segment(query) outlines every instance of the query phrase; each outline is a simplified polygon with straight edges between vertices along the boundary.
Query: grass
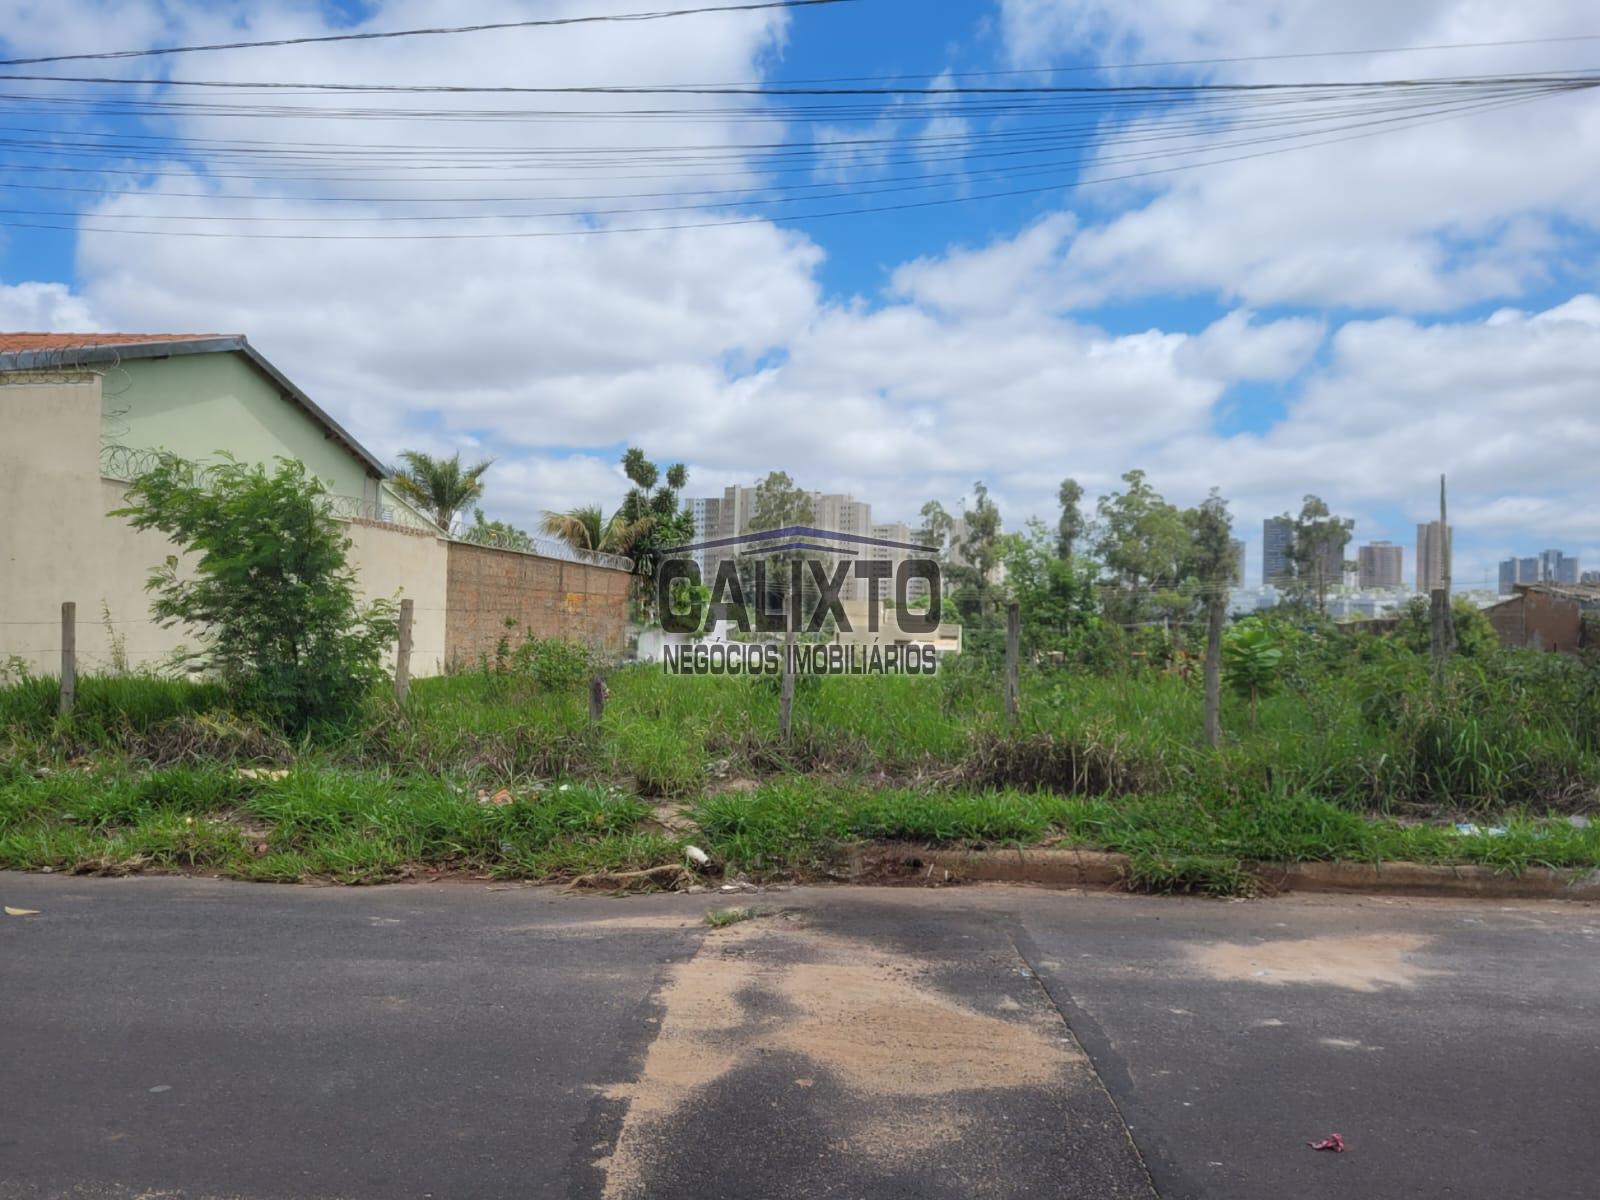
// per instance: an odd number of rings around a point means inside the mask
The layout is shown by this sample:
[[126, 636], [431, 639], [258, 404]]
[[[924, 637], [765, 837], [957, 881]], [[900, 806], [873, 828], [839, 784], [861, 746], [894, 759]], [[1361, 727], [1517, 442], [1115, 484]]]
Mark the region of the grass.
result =
[[1476, 863], [1512, 873], [1534, 866], [1600, 868], [1600, 828], [1521, 816], [1506, 818], [1504, 835], [1467, 837], [1448, 827], [1368, 817], [1312, 796], [1200, 797], [1169, 794], [1085, 797], [1017, 791], [969, 792], [847, 786], [785, 779], [743, 796], [709, 796], [692, 810], [713, 855], [762, 872], [826, 872], [837, 868], [851, 843], [877, 839], [993, 846], [1055, 844], [1126, 853], [1132, 861], [1131, 882], [1152, 890], [1200, 890], [1237, 894], [1250, 891], [1251, 863], [1305, 861], [1400, 861]]
[[[777, 738], [777, 689], [771, 680], [670, 678], [649, 667], [613, 670], [604, 721], [591, 723], [582, 689], [548, 688], [527, 674], [480, 672], [416, 681], [404, 711], [380, 695], [353, 727], [314, 729], [295, 742], [236, 715], [218, 686], [140, 677], [82, 678], [72, 719], [56, 716], [54, 681], [33, 679], [0, 689], [0, 866], [100, 871], [199, 870], [252, 879], [381, 882], [426, 868], [533, 880], [678, 862], [682, 845], [650, 820], [662, 800], [684, 803], [700, 827], [693, 839], [729, 866], [761, 872], [831, 871], [849, 843], [877, 839], [1006, 846], [1057, 842], [1128, 853], [1135, 882], [1155, 890], [1248, 891], [1250, 862], [1310, 860], [1474, 862], [1513, 872], [1534, 865], [1600, 867], [1600, 835], [1568, 824], [1563, 815], [1600, 805], [1600, 664], [1533, 654], [1459, 661], [1436, 691], [1425, 658], [1385, 651], [1372, 661], [1296, 664], [1281, 692], [1263, 699], [1254, 728], [1240, 700], [1225, 701], [1225, 747], [1203, 746], [1199, 681], [1151, 670], [1124, 675], [1024, 672], [1021, 726], [1004, 723], [997, 677], [968, 662], [934, 680], [852, 677], [803, 681], [791, 740]], [[1504, 824], [1504, 836], [1461, 838], [1451, 821]], [[755, 789], [719, 794], [718, 780], [754, 779]], [[504, 789], [510, 804], [478, 803]]]
[[760, 915], [755, 909], [747, 907], [734, 907], [725, 909], [707, 911], [704, 916], [704, 923], [713, 928], [723, 928], [755, 918]]
[[280, 779], [242, 777], [230, 768], [214, 765], [135, 772], [119, 769], [53, 772], [43, 777], [15, 770], [0, 785], [0, 866], [78, 872], [119, 873], [135, 870], [202, 870], [238, 878], [280, 881], [326, 879], [354, 883], [394, 880], [419, 867], [513, 878], [556, 879], [592, 871], [634, 869], [674, 861], [682, 855], [679, 843], [644, 826], [650, 806], [606, 788], [575, 784], [523, 790], [505, 804], [481, 803], [471, 785], [442, 777], [299, 767]]

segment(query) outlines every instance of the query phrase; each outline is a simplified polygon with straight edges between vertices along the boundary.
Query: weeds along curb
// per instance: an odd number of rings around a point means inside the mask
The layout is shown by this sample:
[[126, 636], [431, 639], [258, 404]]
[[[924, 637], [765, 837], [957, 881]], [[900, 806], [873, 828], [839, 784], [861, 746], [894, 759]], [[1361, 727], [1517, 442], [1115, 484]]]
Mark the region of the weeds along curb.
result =
[[[1476, 865], [1440, 865], [1404, 862], [1373, 864], [1346, 862], [1305, 862], [1284, 864], [1262, 863], [1244, 864], [1244, 869], [1259, 882], [1263, 893], [1330, 892], [1497, 899], [1550, 899], [1600, 901], [1600, 871], [1531, 867], [1515, 875]], [[1138, 877], [1132, 858], [1124, 854], [1060, 848], [965, 850], [886, 842], [857, 849], [848, 873], [861, 882], [894, 878], [909, 883], [1009, 882], [1061, 887], [1126, 888]]]

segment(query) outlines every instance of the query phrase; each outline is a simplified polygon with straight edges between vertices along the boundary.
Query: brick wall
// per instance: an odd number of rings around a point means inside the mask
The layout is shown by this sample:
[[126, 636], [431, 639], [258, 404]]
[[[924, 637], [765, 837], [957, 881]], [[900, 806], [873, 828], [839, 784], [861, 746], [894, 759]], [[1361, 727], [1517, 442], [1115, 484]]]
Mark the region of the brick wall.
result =
[[1580, 607], [1576, 601], [1539, 591], [1521, 591], [1512, 598], [1491, 606], [1485, 611], [1504, 646], [1549, 651], [1576, 652], [1580, 641]]
[[514, 646], [529, 629], [539, 638], [556, 638], [590, 645], [608, 653], [619, 653], [625, 645], [628, 599], [632, 576], [626, 572], [536, 555], [453, 542], [448, 547], [445, 636], [447, 661], [453, 665], [466, 665], [493, 653], [500, 638], [509, 634]]

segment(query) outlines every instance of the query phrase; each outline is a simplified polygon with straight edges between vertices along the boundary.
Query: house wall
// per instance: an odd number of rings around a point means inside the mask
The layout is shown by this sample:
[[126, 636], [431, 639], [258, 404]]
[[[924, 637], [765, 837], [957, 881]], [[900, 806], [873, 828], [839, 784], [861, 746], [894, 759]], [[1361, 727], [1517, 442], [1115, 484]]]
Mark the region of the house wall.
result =
[[244, 461], [270, 463], [277, 457], [299, 459], [336, 494], [376, 501], [377, 483], [358, 459], [325, 432], [324, 427], [284, 394], [240, 353], [229, 352], [131, 360], [106, 371], [103, 393], [104, 441], [137, 448], [166, 450], [188, 459], [212, 460], [223, 450]]
[[1527, 591], [1489, 607], [1485, 611], [1503, 646], [1548, 651], [1576, 652], [1580, 644], [1581, 612], [1578, 602], [1538, 591]]
[[606, 653], [621, 653], [626, 639], [628, 595], [632, 577], [628, 572], [531, 554], [454, 542], [449, 544], [446, 610], [446, 659], [448, 665], [469, 665], [485, 655], [492, 656], [501, 637], [509, 635], [514, 645], [528, 631], [541, 638], [561, 638], [590, 645]]
[[[56, 675], [60, 662], [60, 605], [69, 599], [77, 604], [77, 655], [80, 672], [89, 673], [123, 665], [134, 670], [153, 668], [182, 645], [195, 643], [193, 630], [161, 627], [149, 615], [148, 576], [177, 549], [158, 532], [133, 530], [124, 519], [107, 515], [125, 502], [126, 484], [100, 477], [102, 392], [100, 376], [89, 374], [67, 381], [0, 385], [0, 665], [17, 658], [31, 673]], [[352, 562], [363, 597], [413, 598], [415, 605], [413, 675], [437, 674], [445, 664], [446, 543], [436, 535], [358, 520], [347, 524]], [[233, 443], [241, 458], [258, 458], [235, 433]], [[115, 371], [106, 377], [117, 386]]]
[[[411, 671], [415, 678], [443, 673], [446, 665], [446, 590], [448, 542], [435, 534], [394, 525], [354, 519], [346, 526], [350, 541], [349, 562], [356, 571], [364, 598], [412, 599], [414, 608]], [[394, 655], [388, 654], [386, 664], [392, 671]]]

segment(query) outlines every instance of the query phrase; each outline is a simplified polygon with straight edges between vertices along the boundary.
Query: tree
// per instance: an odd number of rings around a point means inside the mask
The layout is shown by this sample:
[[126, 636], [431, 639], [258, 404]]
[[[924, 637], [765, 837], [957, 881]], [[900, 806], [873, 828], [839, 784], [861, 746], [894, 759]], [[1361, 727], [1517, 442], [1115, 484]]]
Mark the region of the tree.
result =
[[1202, 505], [1183, 513], [1191, 535], [1188, 571], [1197, 584], [1207, 615], [1207, 637], [1204, 667], [1205, 735], [1209, 746], [1221, 746], [1220, 683], [1223, 632], [1230, 583], [1233, 575], [1232, 525], [1226, 502], [1214, 487]]
[[484, 490], [483, 477], [493, 462], [492, 458], [463, 469], [459, 452], [448, 458], [436, 458], [419, 451], [405, 451], [399, 456], [406, 466], [396, 469], [389, 482], [400, 495], [422, 507], [442, 530], [448, 531], [458, 513], [481, 498]]
[[350, 543], [327, 511], [327, 489], [297, 461], [280, 458], [274, 471], [229, 460], [204, 470], [176, 457], [166, 457], [130, 484], [127, 506], [115, 511], [138, 529], [158, 529], [193, 558], [185, 572], [173, 555], [150, 576], [147, 587], [157, 595], [151, 610], [160, 623], [198, 626], [203, 647], [194, 662], [232, 687], [241, 705], [289, 729], [300, 729], [315, 721], [348, 719], [383, 676], [382, 655], [398, 635], [393, 603], [383, 600], [357, 605], [354, 576], [345, 559]]
[[1264, 624], [1250, 620], [1235, 625], [1223, 642], [1223, 657], [1230, 686], [1240, 695], [1248, 699], [1252, 731], [1256, 728], [1258, 697], [1270, 693], [1278, 684], [1284, 653], [1281, 643], [1273, 631]]
[[1024, 651], [1069, 659], [1081, 656], [1088, 641], [1100, 626], [1093, 565], [1059, 557], [1053, 536], [1042, 523], [1031, 521], [1025, 533], [1003, 536], [1000, 549], [1008, 592], [1019, 604], [1022, 622]]
[[1058, 488], [1058, 500], [1061, 508], [1056, 537], [1056, 550], [1058, 557], [1064, 560], [1071, 559], [1085, 532], [1085, 518], [1079, 506], [1083, 496], [1083, 489], [1073, 478], [1065, 478]]
[[1095, 548], [1112, 583], [1105, 596], [1105, 608], [1120, 623], [1134, 623], [1152, 606], [1160, 606], [1156, 591], [1175, 589], [1183, 578], [1192, 553], [1190, 528], [1181, 512], [1146, 483], [1144, 471], [1132, 470], [1121, 477], [1128, 486], [1126, 492], [1113, 492], [1097, 501], [1098, 525]]
[[976, 595], [978, 617], [986, 618], [993, 612], [992, 587], [995, 568], [1000, 558], [1001, 514], [990, 497], [986, 486], [981, 480], [974, 483], [974, 501], [971, 508], [964, 508], [962, 519], [962, 534], [950, 547], [951, 565], [947, 569], [957, 583], [971, 587]]
[[506, 522], [487, 520], [482, 508], [474, 508], [474, 522], [461, 533], [460, 540], [477, 544], [532, 553], [535, 549], [533, 538], [524, 531]]
[[664, 477], [655, 463], [647, 459], [642, 450], [630, 446], [621, 459], [625, 475], [633, 486], [626, 492], [613, 520], [630, 532], [627, 554], [633, 559], [637, 585], [635, 595], [641, 613], [647, 620], [654, 616], [656, 601], [652, 584], [661, 562], [673, 549], [687, 544], [693, 539], [693, 517], [689, 510], [681, 506], [679, 494], [687, 482], [687, 468], [680, 463], [669, 466]]
[[[754, 533], [813, 524], [816, 518], [810, 495], [798, 486], [786, 472], [773, 471], [756, 483], [754, 509], [748, 525], [749, 532]], [[749, 601], [761, 611], [775, 612], [788, 587], [792, 562], [803, 556], [792, 553], [761, 555], [766, 586], [764, 597], [754, 595], [754, 561], [746, 560], [741, 571], [741, 581]], [[801, 575], [801, 595], [795, 599], [804, 606], [806, 598], [815, 594], [815, 586], [807, 571]], [[830, 570], [834, 559], [830, 556], [824, 559]]]
[[748, 528], [752, 533], [812, 524], [815, 520], [814, 506], [808, 493], [797, 486], [786, 472], [773, 471], [756, 484], [754, 509]]
[[599, 504], [577, 506], [564, 512], [545, 511], [541, 524], [541, 532], [565, 542], [576, 550], [627, 555], [641, 535], [656, 523], [654, 515], [647, 515], [634, 524], [626, 522], [620, 509], [607, 517]]
[[[1463, 597], [1455, 597], [1450, 606], [1456, 652], [1467, 658], [1482, 658], [1496, 651], [1500, 645], [1498, 635], [1487, 615], [1469, 600]], [[1432, 642], [1432, 624], [1431, 601], [1429, 597], [1415, 596], [1400, 610], [1393, 637], [1418, 654], [1429, 654]]]
[[1354, 525], [1353, 520], [1333, 517], [1326, 503], [1316, 496], [1307, 494], [1298, 516], [1282, 515], [1292, 524], [1292, 540], [1289, 553], [1294, 572], [1291, 591], [1302, 604], [1313, 600], [1318, 613], [1325, 613], [1328, 588], [1341, 581], [1344, 568], [1344, 548], [1349, 542]]
[[944, 558], [948, 540], [954, 527], [954, 520], [938, 500], [930, 500], [922, 506], [919, 514], [922, 522], [914, 538], [920, 544], [933, 547], [940, 558]]

